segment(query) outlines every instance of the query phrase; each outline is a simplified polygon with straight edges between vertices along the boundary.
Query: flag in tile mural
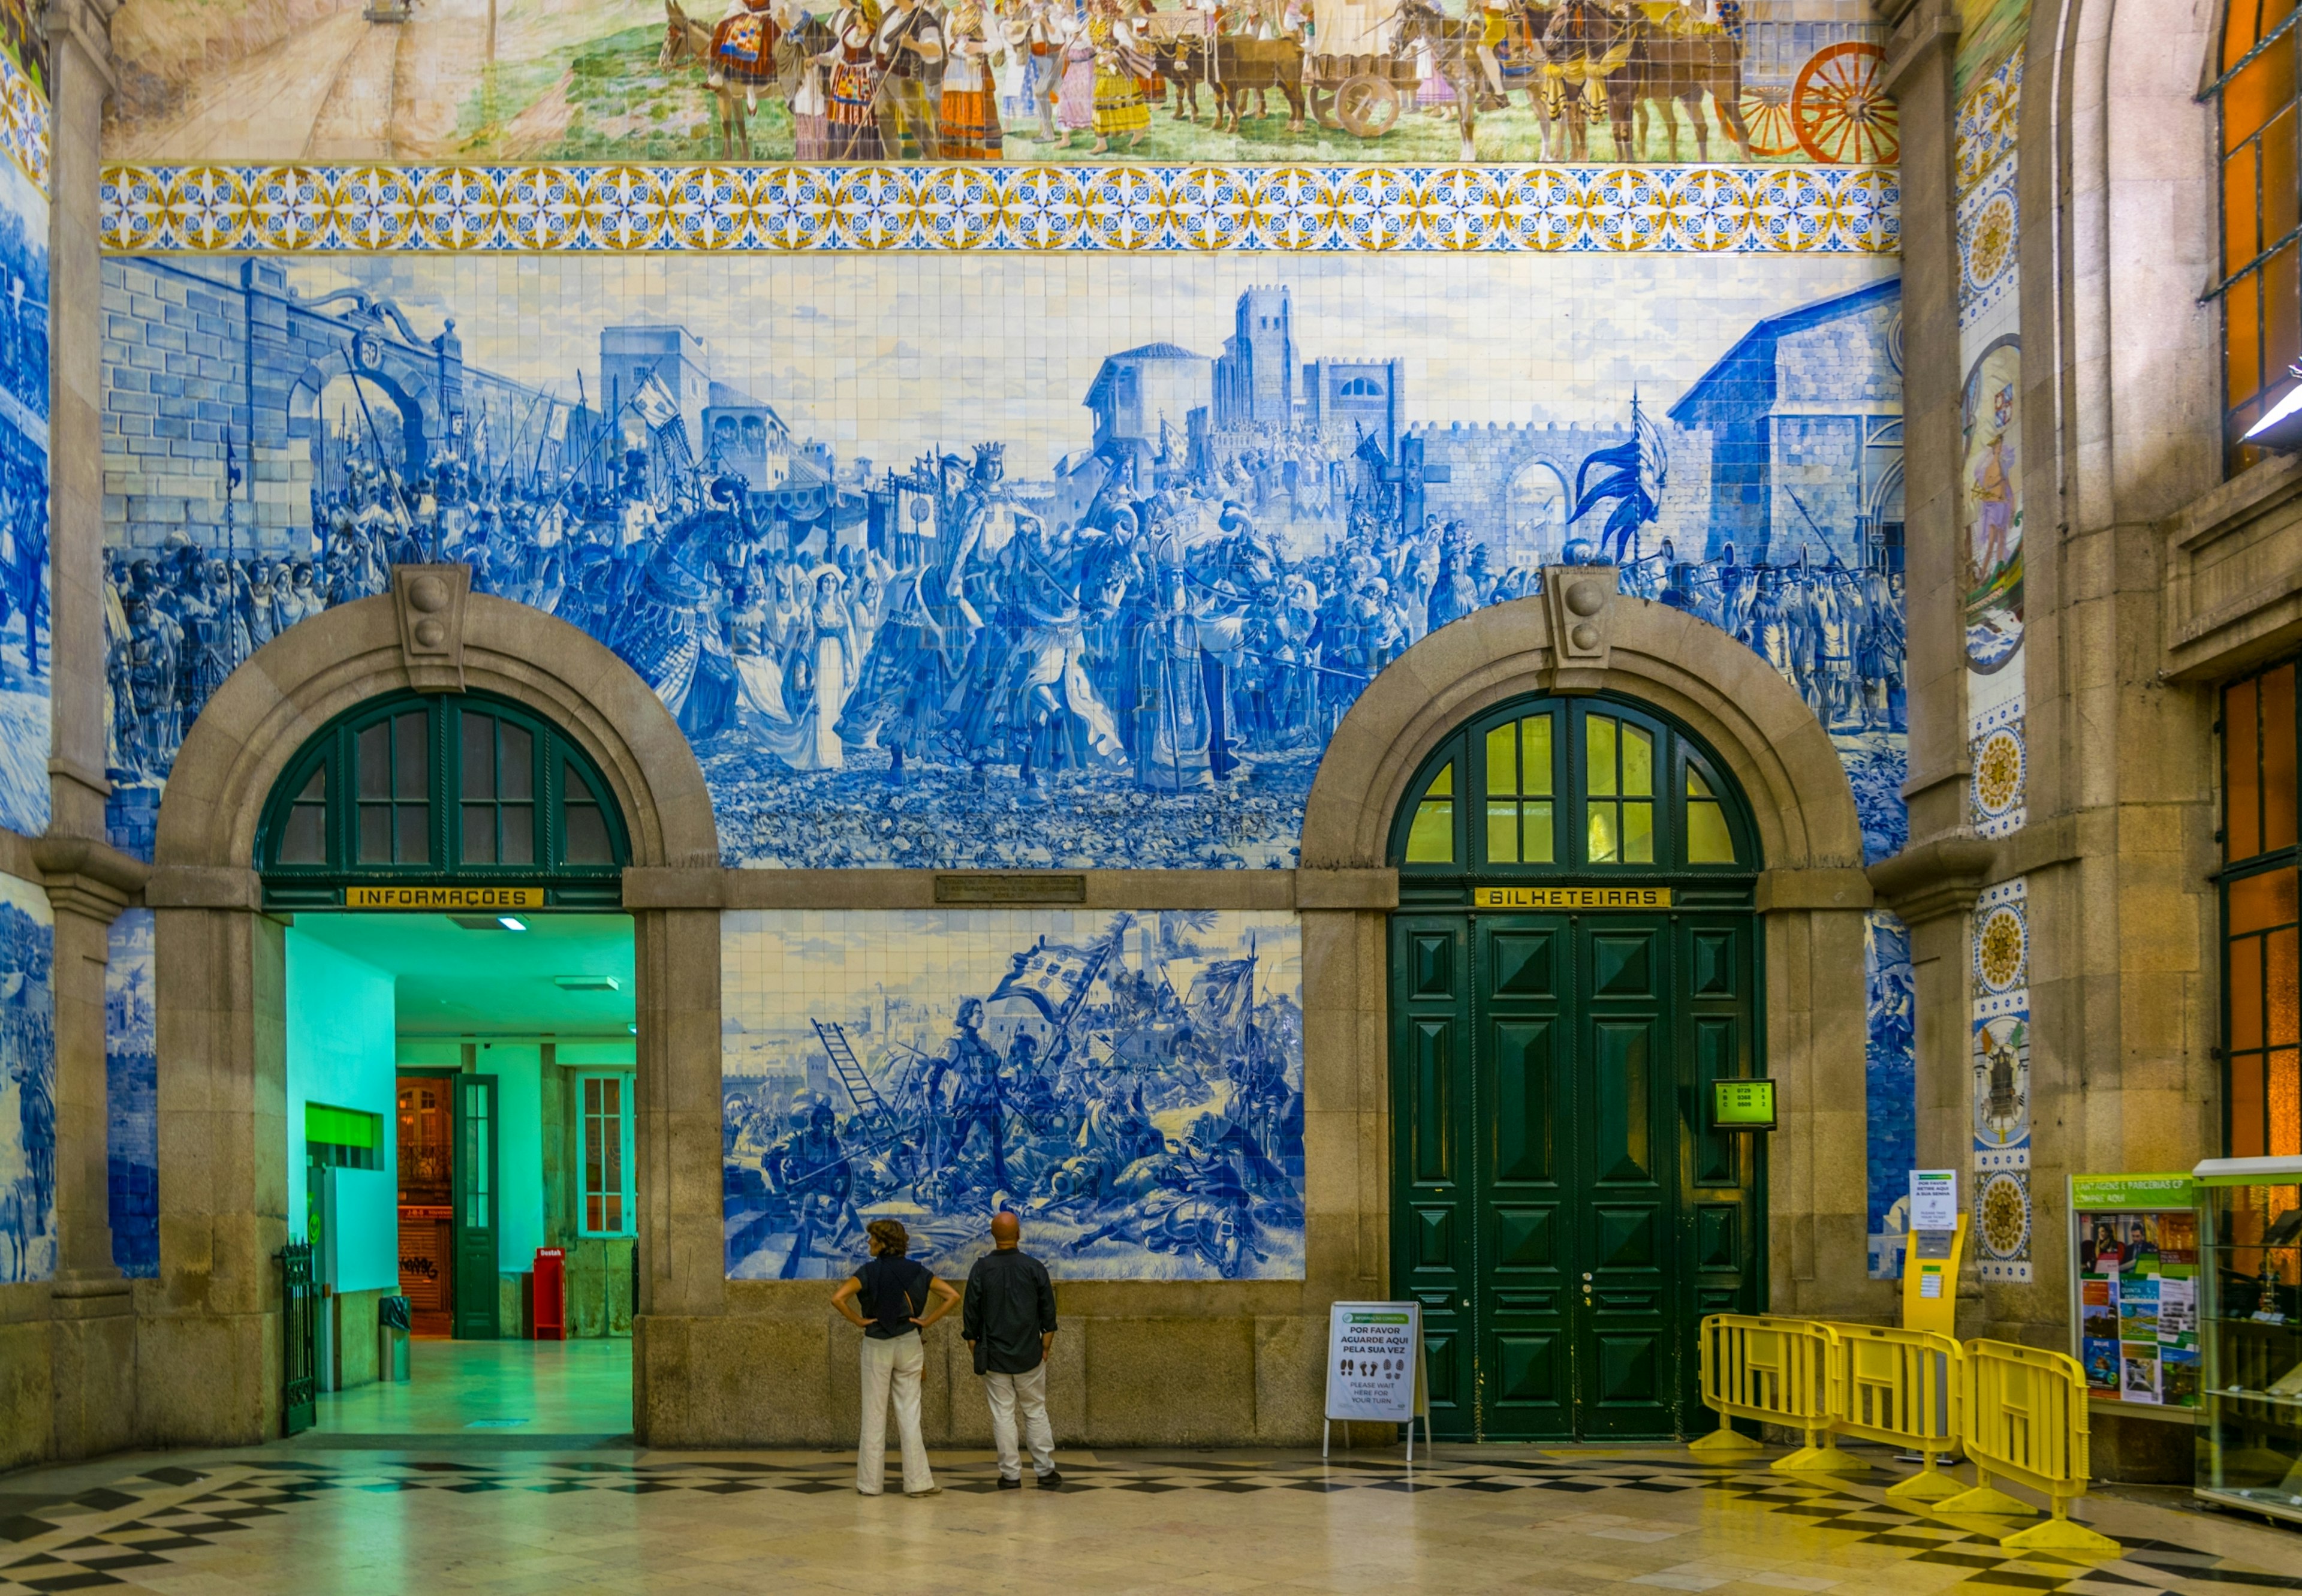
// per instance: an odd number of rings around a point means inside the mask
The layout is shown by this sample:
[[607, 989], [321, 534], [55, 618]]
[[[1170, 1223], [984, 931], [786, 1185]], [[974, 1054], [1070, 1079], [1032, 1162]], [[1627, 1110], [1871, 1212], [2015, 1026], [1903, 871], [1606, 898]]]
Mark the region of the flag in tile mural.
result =
[[1004, 1207], [1022, 1216], [1028, 1246], [1065, 1279], [1302, 1279], [1304, 1269], [1303, 1065], [1298, 926], [1284, 913], [933, 911], [914, 912], [760, 912], [727, 915], [723, 933], [723, 1145], [727, 1271], [734, 1280], [840, 1278], [863, 1259], [862, 1228], [876, 1217], [899, 1218], [913, 1236], [913, 1256], [952, 1276], [987, 1246], [987, 1221]]
[[[132, 256], [105, 261], [113, 353], [105, 370], [113, 843], [147, 857], [174, 752], [214, 688], [275, 635], [326, 607], [382, 592], [391, 563], [436, 556], [472, 566], [474, 589], [551, 613], [613, 650], [656, 693], [702, 762], [728, 865], [763, 868], [1290, 868], [1322, 754], [1368, 684], [1418, 642], [1484, 608], [1531, 599], [1546, 564], [1615, 561], [1626, 593], [1687, 612], [1751, 647], [1798, 688], [1843, 758], [1871, 860], [1902, 845], [1904, 727], [1899, 287], [1889, 262], [1858, 255], [1612, 257], [1600, 275], [1572, 256], [1399, 255], [1375, 273], [1356, 260], [1160, 252], [1133, 256], [807, 255], [777, 262], [775, 296], [749, 315], [758, 268], [729, 258]], [[246, 428], [221, 431], [172, 371], [204, 358], [254, 396]], [[176, 350], [186, 314], [219, 324], [213, 356]], [[1019, 970], [1052, 1004], [1066, 975]]]

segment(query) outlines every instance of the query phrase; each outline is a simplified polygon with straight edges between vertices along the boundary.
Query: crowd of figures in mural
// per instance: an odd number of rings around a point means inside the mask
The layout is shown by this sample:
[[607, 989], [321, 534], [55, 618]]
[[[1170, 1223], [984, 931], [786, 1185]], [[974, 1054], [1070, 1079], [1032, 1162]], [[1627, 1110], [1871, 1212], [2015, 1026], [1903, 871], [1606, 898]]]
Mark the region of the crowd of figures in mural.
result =
[[959, 1274], [1002, 1207], [1026, 1217], [1032, 1249], [1071, 1279], [1299, 1279], [1303, 1273], [1303, 1090], [1298, 930], [1291, 916], [1191, 911], [1111, 915], [962, 911], [875, 915], [730, 914], [724, 933], [723, 1138], [728, 1275], [742, 1280], [844, 1276], [863, 1257], [863, 1228], [872, 1218], [898, 1217], [913, 1235], [913, 1256], [945, 1274]]
[[[217, 528], [167, 527], [157, 548], [110, 550], [114, 806], [155, 789], [206, 697], [256, 648], [319, 609], [385, 591], [392, 564], [438, 559], [469, 562], [475, 587], [567, 618], [614, 650], [657, 691], [703, 760], [730, 863], [784, 865], [1290, 866], [1304, 801], [1325, 743], [1369, 681], [1422, 637], [1482, 608], [1538, 592], [1542, 563], [1612, 562], [1626, 592], [1688, 610], [1743, 640], [1798, 687], [1846, 757], [1874, 857], [1899, 844], [1904, 637], [1898, 547], [1828, 517], [1816, 488], [1786, 491], [1806, 523], [1741, 545], [1716, 530], [1708, 439], [1659, 423], [1632, 390], [1603, 424], [1518, 439], [1566, 452], [1520, 473], [1550, 487], [1481, 489], [1472, 435], [1409, 428], [1399, 413], [1400, 362], [1304, 367], [1318, 404], [1224, 397], [1224, 364], [1155, 344], [1113, 355], [1088, 394], [1099, 441], [1032, 478], [1009, 473], [1002, 441], [932, 449], [893, 468], [792, 438], [776, 413], [719, 382], [702, 416], [681, 406], [663, 370], [645, 368], [606, 406], [508, 405], [418, 460], [365, 396], [320, 417], [306, 548], [261, 550], [230, 498]], [[1212, 365], [1215, 403], [1154, 416], [1150, 397]], [[1241, 329], [1285, 297], [1258, 290], [1240, 300]], [[238, 495], [241, 449], [225, 440], [222, 472]]]
[[[394, 33], [393, 48], [361, 51], [344, 26], [276, 0], [227, 0], [163, 15], [163, 0], [135, 0], [113, 38], [132, 68], [106, 140], [115, 156], [293, 158], [322, 122], [333, 147], [356, 158], [998, 160], [1089, 155], [1167, 159], [1722, 160], [1891, 164], [1898, 151], [1896, 112], [1883, 83], [1884, 29], [1823, 0], [567, 0], [534, 16], [488, 10], [483, 37], [470, 0], [379, 0], [366, 8], [367, 26]], [[366, 74], [415, 67], [433, 81], [432, 105], [407, 105]], [[290, 62], [336, 63], [313, 85], [287, 75]]]
[[57, 1129], [55, 1058], [52, 914], [38, 886], [0, 877], [0, 1284], [48, 1278], [56, 1264]]

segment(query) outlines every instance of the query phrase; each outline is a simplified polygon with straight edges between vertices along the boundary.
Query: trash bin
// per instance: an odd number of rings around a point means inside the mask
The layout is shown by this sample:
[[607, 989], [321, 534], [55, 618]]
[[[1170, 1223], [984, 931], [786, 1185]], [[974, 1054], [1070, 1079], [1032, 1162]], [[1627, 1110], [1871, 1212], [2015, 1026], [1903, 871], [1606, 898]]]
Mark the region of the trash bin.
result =
[[406, 1296], [385, 1296], [379, 1299], [379, 1337], [377, 1373], [379, 1380], [394, 1382], [407, 1382], [410, 1379], [409, 1343], [413, 1312]]

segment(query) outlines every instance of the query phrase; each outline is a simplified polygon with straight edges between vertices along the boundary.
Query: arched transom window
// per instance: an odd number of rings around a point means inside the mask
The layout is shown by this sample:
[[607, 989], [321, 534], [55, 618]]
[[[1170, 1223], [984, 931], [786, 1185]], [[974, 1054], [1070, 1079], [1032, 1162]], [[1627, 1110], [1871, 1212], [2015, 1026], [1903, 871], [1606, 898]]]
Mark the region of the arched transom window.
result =
[[1394, 826], [1391, 858], [1409, 872], [1533, 874], [1586, 871], [1636, 875], [1693, 869], [1747, 873], [1759, 868], [1757, 850], [1743, 803], [1713, 756], [1688, 734], [1649, 710], [1605, 696], [1521, 700], [1488, 713], [1456, 732], [1427, 759]]
[[588, 755], [559, 727], [523, 709], [486, 694], [424, 695], [410, 693], [376, 700], [344, 714], [310, 740], [290, 763], [266, 806], [256, 852], [268, 901], [284, 906], [340, 904], [348, 885], [521, 883], [542, 887], [550, 903], [576, 906], [619, 903], [620, 872], [630, 858], [626, 833], [612, 793]]

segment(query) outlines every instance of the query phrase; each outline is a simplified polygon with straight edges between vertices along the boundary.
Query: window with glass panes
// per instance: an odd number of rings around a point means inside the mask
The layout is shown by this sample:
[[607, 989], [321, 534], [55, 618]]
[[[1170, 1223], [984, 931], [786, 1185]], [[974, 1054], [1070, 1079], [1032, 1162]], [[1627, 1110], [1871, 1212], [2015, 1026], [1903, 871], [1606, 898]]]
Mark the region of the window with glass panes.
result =
[[407, 693], [360, 707], [323, 730], [291, 760], [268, 803], [257, 853], [268, 899], [283, 906], [340, 903], [342, 886], [354, 882], [464, 883], [493, 879], [545, 886], [552, 903], [606, 906], [620, 901], [619, 871], [629, 857], [621, 816], [598, 769], [566, 733], [518, 706], [479, 693], [427, 696]]
[[1642, 706], [1596, 696], [1523, 700], [1491, 711], [1452, 734], [1425, 761], [1395, 823], [1391, 857], [1410, 872], [1548, 875], [1568, 871], [1648, 875], [1689, 868], [1756, 869], [1756, 851], [1742, 802], [1711, 754], [1682, 728]]
[[2223, 872], [2226, 1154], [2238, 1157], [2302, 1155], [2302, 907], [2298, 907], [2298, 738], [2296, 662], [2289, 660], [2224, 687], [2222, 698]]
[[2221, 264], [2225, 337], [2225, 443], [2231, 471], [2255, 464], [2261, 451], [2240, 445], [2239, 438], [2295, 384], [2288, 368], [2302, 357], [2302, 179], [2298, 172], [2296, 0], [2228, 0], [2214, 94], [2220, 104], [2222, 234]]
[[631, 1079], [623, 1074], [590, 1074], [578, 1077], [582, 1142], [582, 1211], [579, 1229], [586, 1235], [623, 1235], [630, 1233], [631, 1190], [630, 1159], [631, 1120]]

